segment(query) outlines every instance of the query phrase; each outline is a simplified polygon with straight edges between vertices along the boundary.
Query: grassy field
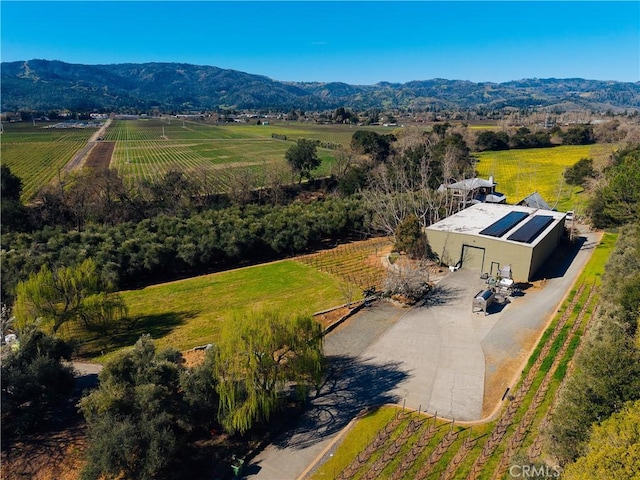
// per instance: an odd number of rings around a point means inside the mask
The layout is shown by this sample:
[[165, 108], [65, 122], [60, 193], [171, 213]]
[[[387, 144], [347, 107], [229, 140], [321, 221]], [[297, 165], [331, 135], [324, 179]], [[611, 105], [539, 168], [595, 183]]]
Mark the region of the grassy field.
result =
[[564, 170], [582, 158], [592, 158], [594, 161], [610, 154], [615, 146], [609, 145], [587, 145], [583, 146], [561, 146], [549, 148], [529, 149], [518, 149], [492, 152], [482, 152], [475, 155], [478, 159], [477, 168], [479, 175], [484, 178], [493, 175], [498, 184], [497, 189], [506, 195], [508, 203], [517, 203], [528, 195], [537, 191], [549, 205], [561, 211], [583, 209], [586, 202], [586, 198], [581, 187], [575, 187], [565, 184], [563, 175]]
[[2, 135], [0, 137], [0, 155], [3, 164], [8, 166], [14, 174], [21, 178], [23, 185], [22, 200], [28, 202], [44, 186], [56, 178], [60, 169], [72, 159], [73, 155], [83, 147], [95, 130], [94, 128], [80, 129], [54, 129], [44, 128], [52, 123], [39, 123], [20, 122], [18, 123], [4, 123]]
[[108, 339], [102, 338], [86, 342], [83, 347], [85, 355], [99, 355], [103, 350], [107, 356], [96, 359], [101, 362], [115, 351], [133, 344], [141, 334], [150, 333], [160, 347], [171, 346], [184, 350], [216, 341], [223, 321], [227, 322], [246, 311], [275, 309], [288, 314], [310, 314], [345, 303], [343, 281], [297, 261], [286, 260], [261, 265], [237, 269], [148, 287], [143, 289], [121, 292], [129, 311], [130, 326]]
[[331, 479], [401, 478], [450, 479], [494, 479], [508, 478], [508, 468], [518, 453], [532, 461], [540, 459], [545, 444], [544, 425], [571, 360], [598, 304], [598, 289], [605, 265], [615, 245], [616, 235], [605, 234], [557, 314], [540, 340], [518, 382], [496, 418], [486, 422], [453, 426], [449, 421], [433, 419], [426, 414], [416, 421], [417, 413], [402, 413], [400, 407], [382, 407], [356, 421], [326, 461], [320, 465], [311, 478], [315, 480]]

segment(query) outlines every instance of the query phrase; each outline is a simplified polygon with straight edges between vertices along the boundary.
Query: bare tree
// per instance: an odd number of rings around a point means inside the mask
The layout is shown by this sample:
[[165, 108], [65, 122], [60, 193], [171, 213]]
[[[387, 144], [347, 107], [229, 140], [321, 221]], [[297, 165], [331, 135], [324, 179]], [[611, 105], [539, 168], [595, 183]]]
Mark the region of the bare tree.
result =
[[391, 295], [400, 295], [405, 297], [414, 302], [425, 296], [429, 291], [431, 287], [430, 282], [429, 273], [424, 262], [417, 262], [413, 263], [401, 265], [396, 263], [389, 269], [383, 287], [386, 294]]
[[445, 143], [437, 153], [434, 138], [419, 131], [403, 135], [394, 146], [396, 153], [388, 162], [377, 166], [371, 171], [369, 181], [370, 187], [365, 194], [373, 214], [371, 227], [393, 237], [400, 222], [410, 215], [415, 215], [420, 221], [421, 225], [425, 227], [453, 213], [457, 207], [457, 201], [445, 190], [439, 190], [438, 185], [442, 179], [465, 177], [472, 172], [467, 153], [453, 143]]
[[336, 151], [335, 160], [331, 167], [331, 173], [337, 178], [342, 178], [351, 167], [356, 163], [357, 159], [357, 155], [350, 146], [341, 148]]

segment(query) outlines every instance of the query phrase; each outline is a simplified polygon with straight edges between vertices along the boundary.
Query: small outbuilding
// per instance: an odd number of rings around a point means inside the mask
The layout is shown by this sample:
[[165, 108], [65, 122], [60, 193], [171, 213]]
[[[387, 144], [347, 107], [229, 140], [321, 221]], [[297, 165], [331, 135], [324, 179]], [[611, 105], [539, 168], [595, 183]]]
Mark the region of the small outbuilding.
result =
[[564, 232], [565, 213], [514, 205], [479, 203], [471, 206], [426, 228], [427, 237], [432, 250], [439, 257], [440, 261], [450, 266], [470, 269], [496, 277], [503, 266], [510, 264], [513, 278], [517, 283], [531, 280], [539, 269], [559, 244]]
[[438, 189], [439, 192], [446, 192], [456, 199], [461, 208], [465, 208], [470, 205], [480, 203], [506, 203], [506, 196], [502, 193], [496, 191], [497, 183], [494, 182], [494, 178], [492, 176], [487, 180], [480, 178], [472, 178], [449, 184], [442, 184]]
[[529, 195], [519, 202], [518, 205], [528, 206], [527, 207], [540, 209], [547, 210], [553, 210], [545, 201], [542, 197], [538, 192], [534, 192]]

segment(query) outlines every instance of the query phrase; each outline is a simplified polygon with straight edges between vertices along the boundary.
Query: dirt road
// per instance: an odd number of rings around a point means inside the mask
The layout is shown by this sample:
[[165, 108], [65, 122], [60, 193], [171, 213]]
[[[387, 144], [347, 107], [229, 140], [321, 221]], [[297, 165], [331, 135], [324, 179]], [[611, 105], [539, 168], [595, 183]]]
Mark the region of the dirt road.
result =
[[110, 126], [112, 120], [108, 119], [99, 130], [96, 131], [91, 137], [87, 143], [81, 150], [77, 152], [71, 160], [63, 167], [62, 171], [65, 175], [78, 168], [82, 165], [85, 158], [98, 141], [99, 138], [103, 138], [107, 128]]

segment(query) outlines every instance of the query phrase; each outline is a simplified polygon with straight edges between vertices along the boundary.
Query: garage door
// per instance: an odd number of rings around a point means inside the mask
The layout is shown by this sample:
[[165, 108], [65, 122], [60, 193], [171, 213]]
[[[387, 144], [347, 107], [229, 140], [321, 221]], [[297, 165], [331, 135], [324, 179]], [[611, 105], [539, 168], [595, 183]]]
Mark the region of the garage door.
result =
[[484, 264], [485, 249], [483, 248], [467, 245], [463, 245], [462, 260], [461, 266], [466, 269], [475, 270], [482, 272]]

